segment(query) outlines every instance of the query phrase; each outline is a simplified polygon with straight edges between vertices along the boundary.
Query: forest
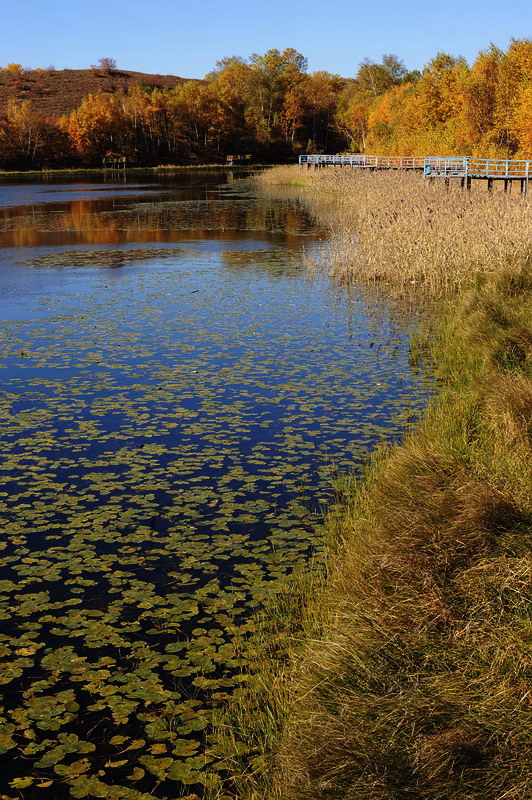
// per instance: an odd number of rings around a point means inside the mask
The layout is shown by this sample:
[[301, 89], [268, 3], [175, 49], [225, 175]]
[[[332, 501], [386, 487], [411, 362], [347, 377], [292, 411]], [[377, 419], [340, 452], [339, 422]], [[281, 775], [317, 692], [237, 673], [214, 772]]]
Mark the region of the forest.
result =
[[10, 64], [0, 70], [0, 76], [9, 89], [9, 98], [0, 116], [0, 169], [48, 169], [66, 167], [99, 167], [105, 155], [125, 155], [130, 166], [143, 166], [224, 163], [227, 155], [249, 154], [255, 163], [285, 162], [304, 152], [361, 152], [396, 155], [465, 155], [494, 157], [527, 157], [532, 155], [532, 39], [513, 40], [505, 51], [493, 45], [480, 52], [471, 66], [464, 58], [439, 52], [422, 70], [408, 71], [398, 55], [384, 55], [380, 63], [365, 59], [352, 79], [322, 71], [308, 73], [306, 57], [294, 49], [272, 49], [261, 55], [223, 58], [203, 80], [183, 80], [172, 86], [158, 86], [141, 81], [124, 88], [110, 79], [117, 68], [113, 59], [100, 59], [102, 88], [86, 95], [75, 109], [59, 115], [46, 114], [19, 89], [30, 81], [36, 82], [45, 70], [24, 70], [20, 64]]

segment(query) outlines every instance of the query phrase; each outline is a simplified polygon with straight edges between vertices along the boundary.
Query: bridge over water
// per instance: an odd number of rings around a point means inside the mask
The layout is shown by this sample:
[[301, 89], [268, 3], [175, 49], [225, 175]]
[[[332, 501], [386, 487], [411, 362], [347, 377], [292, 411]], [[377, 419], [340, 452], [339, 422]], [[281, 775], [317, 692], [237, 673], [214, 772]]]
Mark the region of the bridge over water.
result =
[[529, 181], [532, 177], [532, 160], [516, 159], [492, 159], [465, 157], [386, 156], [360, 154], [346, 155], [329, 155], [318, 154], [299, 156], [299, 163], [302, 168], [319, 168], [331, 166], [348, 166], [353, 168], [375, 170], [416, 170], [422, 172], [427, 179], [443, 178], [448, 187], [450, 179], [459, 179], [463, 188], [470, 189], [473, 180], [486, 180], [488, 191], [492, 191], [494, 181], [504, 181], [504, 191], [510, 190], [514, 180], [519, 182], [521, 193], [527, 194]]

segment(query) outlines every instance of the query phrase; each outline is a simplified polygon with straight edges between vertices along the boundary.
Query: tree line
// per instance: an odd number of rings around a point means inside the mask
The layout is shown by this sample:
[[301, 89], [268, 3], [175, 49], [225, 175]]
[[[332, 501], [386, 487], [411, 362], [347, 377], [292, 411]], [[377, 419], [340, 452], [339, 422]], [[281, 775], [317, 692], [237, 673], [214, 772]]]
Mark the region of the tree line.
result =
[[366, 152], [395, 155], [465, 155], [499, 157], [532, 156], [532, 40], [513, 40], [505, 52], [493, 45], [479, 53], [471, 67], [463, 58], [440, 53], [421, 71], [408, 71], [399, 57], [385, 54], [380, 63], [363, 60], [354, 79], [320, 71], [308, 74], [305, 56], [293, 49], [272, 49], [260, 56], [223, 58], [203, 80], [189, 80], [169, 89], [138, 84], [126, 90], [88, 94], [70, 114], [51, 119], [38, 112], [29, 100], [10, 99], [0, 122], [0, 169], [73, 166], [100, 166], [103, 157], [109, 154], [126, 155], [129, 163], [143, 165], [224, 162], [227, 155], [251, 154], [255, 161], [285, 161], [305, 152]]

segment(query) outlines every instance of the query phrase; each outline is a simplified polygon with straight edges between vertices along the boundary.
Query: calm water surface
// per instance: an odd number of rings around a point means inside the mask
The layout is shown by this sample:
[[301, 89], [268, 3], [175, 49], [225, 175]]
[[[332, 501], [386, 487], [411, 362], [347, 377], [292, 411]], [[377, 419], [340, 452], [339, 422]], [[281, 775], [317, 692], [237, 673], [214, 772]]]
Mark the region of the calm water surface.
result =
[[9, 796], [38, 797], [178, 798], [215, 783], [220, 766], [203, 755], [210, 716], [240, 685], [254, 612], [291, 574], [306, 569], [311, 553], [320, 558], [322, 512], [331, 496], [331, 480], [338, 469], [359, 471], [379, 439], [397, 437], [422, 408], [429, 390], [428, 378], [408, 364], [408, 336], [419, 320], [367, 292], [339, 290], [323, 280], [309, 281], [302, 263], [305, 253], [324, 246], [325, 232], [318, 230], [299, 200], [256, 197], [250, 184], [226, 174], [197, 172], [167, 178], [148, 176], [129, 182], [0, 185], [0, 306], [2, 465], [0, 504], [2, 519], [0, 590], [0, 681], [6, 685], [0, 715], [0, 788]]

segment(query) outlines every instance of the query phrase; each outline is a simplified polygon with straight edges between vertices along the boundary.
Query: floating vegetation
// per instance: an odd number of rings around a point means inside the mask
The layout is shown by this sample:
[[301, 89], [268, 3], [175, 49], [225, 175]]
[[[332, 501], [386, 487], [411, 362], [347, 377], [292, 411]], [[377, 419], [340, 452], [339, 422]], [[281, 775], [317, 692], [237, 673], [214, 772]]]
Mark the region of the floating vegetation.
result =
[[[226, 250], [222, 241], [214, 251], [149, 249], [42, 253], [16, 266], [27, 281], [34, 266], [109, 266], [118, 252], [124, 266], [135, 261], [149, 268], [120, 271], [119, 281], [86, 271], [75, 290], [58, 291], [57, 284], [18, 320], [0, 326], [3, 392], [0, 403], [3, 447], [0, 510], [2, 517], [0, 592], [0, 681], [5, 685], [0, 715], [0, 755], [4, 797], [174, 798], [214, 791], [224, 778], [203, 747], [213, 711], [228, 701], [246, 680], [246, 654], [255, 611], [295, 573], [306, 570], [311, 552], [319, 560], [323, 511], [330, 496], [331, 477], [339, 469], [359, 468], [380, 437], [396, 435], [424, 403], [428, 384], [408, 363], [407, 336], [384, 305], [375, 316], [362, 296], [336, 296], [327, 285], [304, 280], [295, 250], [272, 246], [263, 228], [263, 242], [243, 250]], [[248, 200], [247, 220], [260, 216], [254, 201]], [[100, 210], [91, 223], [101, 225]]]
[[91, 269], [102, 268], [114, 268], [137, 262], [175, 258], [179, 251], [174, 248], [157, 248], [111, 249], [107, 248], [99, 250], [72, 250], [47, 253], [25, 261], [26, 265], [36, 268], [63, 269], [87, 268]]

